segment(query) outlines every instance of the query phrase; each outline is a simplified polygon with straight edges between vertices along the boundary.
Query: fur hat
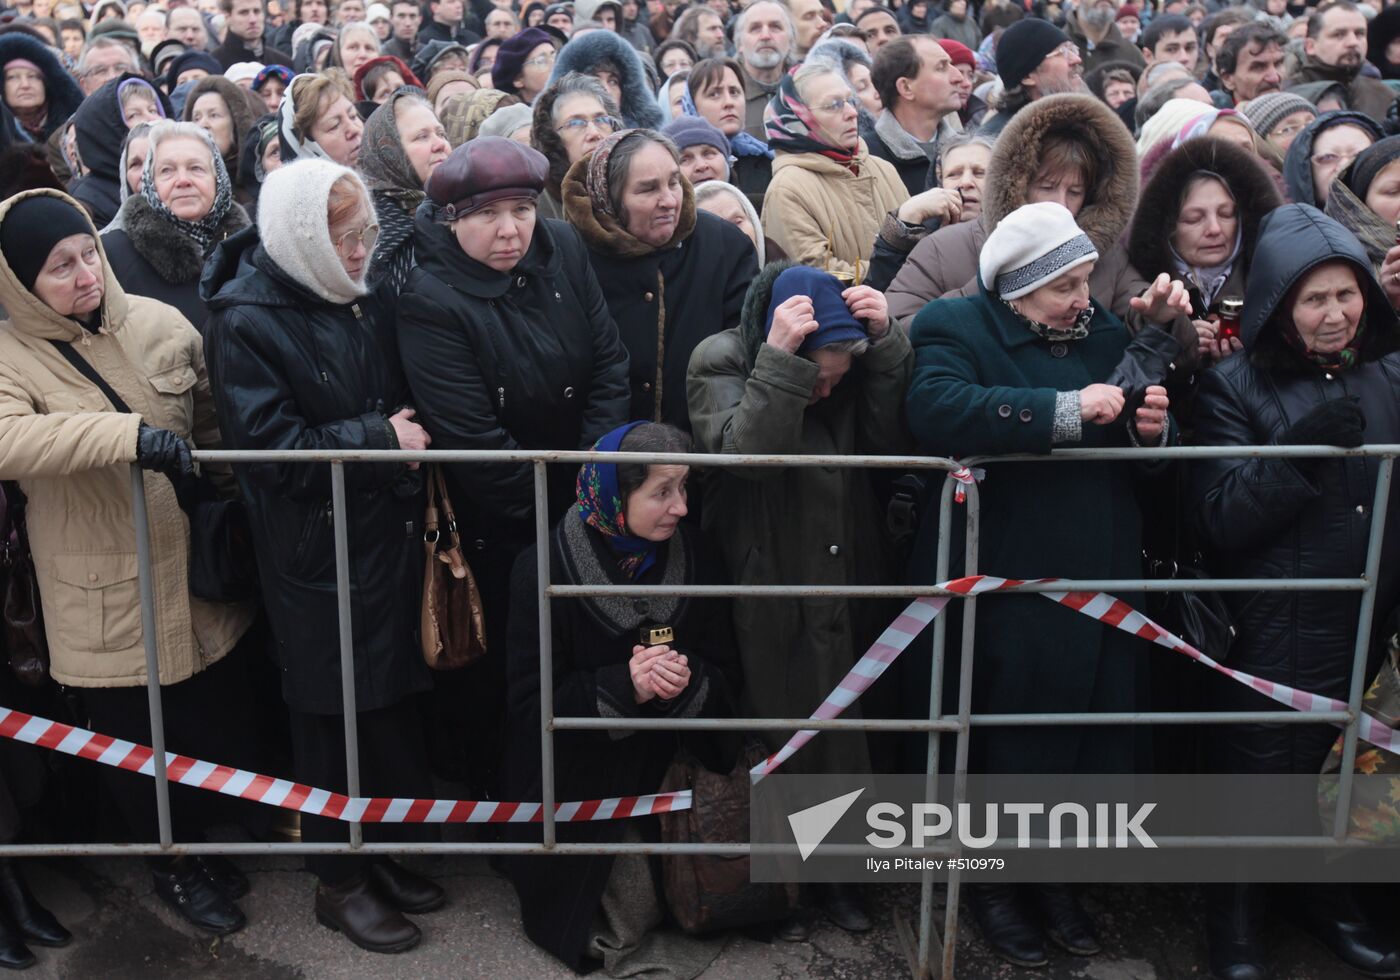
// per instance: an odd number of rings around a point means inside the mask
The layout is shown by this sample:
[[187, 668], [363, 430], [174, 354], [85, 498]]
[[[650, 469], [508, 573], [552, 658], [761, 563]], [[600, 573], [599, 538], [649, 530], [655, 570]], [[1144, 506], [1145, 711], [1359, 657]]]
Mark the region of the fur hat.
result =
[[1005, 301], [1021, 297], [1052, 281], [1071, 269], [1098, 259], [1098, 251], [1067, 209], [1055, 202], [1040, 202], [1025, 205], [1003, 218], [985, 241], [979, 259], [980, 278], [985, 288]]
[[291, 278], [312, 293], [339, 304], [351, 303], [367, 291], [364, 279], [352, 280], [345, 270], [330, 238], [328, 222], [328, 204], [331, 187], [342, 178], [351, 178], [362, 197], [364, 207], [371, 218], [375, 213], [371, 197], [360, 177], [353, 171], [328, 160], [303, 158], [284, 165], [267, 176], [259, 195], [258, 228], [261, 242], [268, 255]]

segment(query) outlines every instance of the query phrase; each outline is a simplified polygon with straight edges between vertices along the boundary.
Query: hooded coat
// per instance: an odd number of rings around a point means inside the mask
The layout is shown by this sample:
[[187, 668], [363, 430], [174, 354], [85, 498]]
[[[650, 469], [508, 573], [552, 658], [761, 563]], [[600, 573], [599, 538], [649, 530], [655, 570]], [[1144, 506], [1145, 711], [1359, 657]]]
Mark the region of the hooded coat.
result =
[[[1288, 428], [1328, 399], [1357, 398], [1366, 420], [1364, 441], [1370, 445], [1400, 442], [1400, 326], [1360, 244], [1339, 224], [1307, 205], [1285, 205], [1265, 218], [1251, 268], [1241, 335], [1245, 351], [1216, 365], [1201, 377], [1196, 403], [1196, 438], [1200, 445], [1274, 445]], [[1194, 461], [1189, 471], [1190, 513], [1207, 548], [1207, 563], [1211, 576], [1259, 578], [1308, 577], [1356, 578], [1363, 574], [1379, 459], [1355, 457], [1320, 460], [1226, 458]], [[1241, 670], [1323, 696], [1347, 700], [1361, 597], [1347, 592], [1225, 593], [1237, 631], [1229, 663]], [[1357, 365], [1341, 371], [1327, 370], [1305, 359], [1284, 340], [1282, 330], [1291, 326], [1287, 303], [1291, 288], [1320, 263], [1338, 259], [1351, 264], [1366, 295], [1365, 332]], [[1336, 730], [1323, 726], [1232, 726], [1218, 745], [1220, 772], [1316, 774], [1335, 739]], [[1400, 598], [1400, 529], [1393, 520], [1386, 525], [1376, 597], [1377, 629]], [[1230, 710], [1267, 710], [1277, 705], [1250, 689], [1221, 684], [1218, 707]], [[1392, 488], [1391, 513], [1400, 501], [1400, 488]], [[1378, 665], [1372, 657], [1365, 676], [1370, 679]]]
[[570, 169], [563, 185], [565, 211], [570, 224], [577, 228], [589, 251], [592, 266], [628, 354], [631, 397], [629, 418], [665, 422], [690, 431], [686, 394], [686, 371], [693, 351], [703, 339], [738, 324], [746, 290], [758, 271], [756, 256], [749, 238], [734, 225], [695, 207], [693, 189], [683, 177], [685, 198], [672, 240], [660, 248], [650, 247], [627, 232], [613, 216], [595, 213], [584, 181], [589, 157]]
[[1282, 171], [1287, 195], [1290, 202], [1318, 206], [1311, 164], [1313, 145], [1319, 133], [1335, 125], [1352, 125], [1362, 129], [1371, 135], [1373, 143], [1384, 137], [1380, 126], [1364, 113], [1350, 110], [1338, 110], [1322, 114], [1312, 121], [1295, 137], [1286, 154]]
[[[938, 229], [916, 245], [886, 292], [890, 315], [903, 320], [914, 317], [929, 301], [943, 297], [973, 296], [979, 292], [978, 263], [983, 243], [1003, 217], [1026, 203], [1029, 187], [1040, 167], [1042, 143], [1050, 136], [1068, 132], [1085, 141], [1098, 161], [1098, 178], [1075, 220], [1095, 244], [1100, 256], [1090, 278], [1090, 295], [1125, 322], [1133, 334], [1141, 326], [1128, 301], [1144, 292], [1148, 281], [1132, 265], [1119, 241], [1131, 218], [1137, 200], [1139, 177], [1134, 141], [1110, 108], [1090, 95], [1057, 95], [1035, 101], [1014, 115], [993, 150], [983, 194], [981, 215], [975, 220]], [[1183, 346], [1183, 358], [1189, 361], [1196, 349], [1196, 333], [1188, 318], [1178, 317], [1171, 331]]]
[[[202, 449], [220, 449], [219, 427], [198, 333], [172, 308], [155, 300], [126, 295], [103, 255], [105, 293], [99, 331], [90, 334], [76, 320], [58, 315], [29, 291], [0, 256], [0, 304], [8, 312], [0, 336], [0, 478], [17, 481], [28, 498], [27, 519], [54, 681], [79, 687], [130, 687], [147, 683], [130, 478], [140, 423], [168, 429]], [[147, 473], [144, 483], [149, 525], [161, 685], [185, 681], [226, 655], [252, 623], [252, 606], [204, 602], [191, 596], [188, 585], [189, 525], [168, 478]], [[70, 342], [136, 414], [121, 414], [51, 343]], [[59, 191], [35, 189], [0, 203], [0, 224], [16, 202], [43, 194], [74, 203]]]
[[1326, 65], [1309, 56], [1305, 55], [1302, 63], [1292, 75], [1291, 84], [1314, 82], [1333, 82], [1343, 85], [1346, 91], [1346, 105], [1352, 110], [1362, 113], [1379, 125], [1386, 122], [1391, 105], [1396, 101], [1397, 95], [1383, 80], [1360, 74], [1360, 67], [1353, 69]]
[[220, 95], [228, 108], [231, 118], [233, 139], [231, 149], [224, 156], [225, 165], [236, 192], [240, 192], [252, 175], [242, 172], [241, 152], [246, 135], [260, 116], [264, 114], [265, 107], [259, 97], [221, 76], [210, 76], [199, 80], [191, 90], [186, 100], [183, 115], [184, 121], [192, 121], [194, 108], [200, 97], [212, 91]]
[[120, 208], [122, 176], [119, 171], [121, 150], [127, 130], [118, 96], [118, 88], [125, 80], [139, 76], [124, 74], [107, 82], [83, 101], [74, 114], [74, 125], [79, 155], [88, 172], [70, 186], [71, 195], [85, 206], [98, 228], [104, 227], [112, 221]]
[[[907, 337], [896, 325], [857, 359], [830, 396], [809, 407], [818, 373], [816, 362], [766, 344], [766, 318], [775, 278], [787, 265], [774, 262], [758, 276], [745, 299], [741, 324], [702, 341], [692, 356], [686, 381], [696, 448], [706, 453], [833, 455], [902, 453], [909, 445], [903, 406], [914, 358]], [[721, 551], [730, 582], [740, 585], [871, 585], [895, 581], [896, 573], [868, 472], [852, 468], [716, 469], [705, 487], [704, 523], [707, 535]], [[887, 622], [879, 605], [813, 596], [809, 598], [741, 598], [734, 600], [734, 623], [745, 680], [743, 714], [772, 717], [805, 717], [829, 694]], [[863, 737], [826, 731], [785, 764], [784, 772], [869, 772], [869, 756]], [[765, 732], [767, 743], [775, 751], [787, 740], [789, 732]], [[854, 705], [844, 716], [858, 716]]]
[[[320, 297], [276, 264], [254, 227], [218, 244], [205, 268], [200, 293], [210, 311], [204, 342], [227, 448], [261, 450], [300, 449], [367, 450], [400, 448], [388, 418], [408, 401], [388, 313], [369, 297], [341, 306]], [[259, 463], [234, 467], [250, 518], [264, 602], [272, 630], [285, 702], [297, 712], [332, 715], [343, 713], [331, 477], [328, 464]], [[356, 706], [360, 712], [389, 707], [431, 685], [418, 643], [424, 502], [417, 476], [402, 463], [345, 465]]]
[[[1130, 337], [1121, 320], [1097, 303], [1085, 339], [1066, 343], [1044, 340], [980, 283], [976, 295], [930, 302], [915, 318], [910, 332], [916, 360], [908, 401], [909, 424], [921, 454], [959, 457], [1006, 454], [1047, 454], [1052, 450], [1057, 395], [1104, 381], [1119, 362]], [[981, 518], [978, 568], [1005, 577], [1136, 578], [1142, 575], [1142, 517], [1135, 492], [1136, 464], [1086, 461], [1069, 466], [1046, 463], [990, 464], [978, 486]], [[1032, 595], [997, 598], [995, 611], [977, 616], [972, 711], [993, 713], [1129, 711], [1145, 707], [1146, 643]], [[1107, 733], [1095, 726], [1036, 729], [1033, 738], [1021, 728], [990, 728], [974, 734], [972, 770], [989, 772], [1133, 772], [1144, 759], [1134, 731]], [[911, 582], [935, 583], [938, 528], [935, 505], [922, 523], [913, 548]], [[1082, 424], [1080, 442], [1058, 444], [1065, 448], [1124, 448], [1131, 444], [1127, 424], [1118, 421], [1105, 425]], [[903, 670], [913, 707], [922, 716], [928, 706], [927, 658], [916, 658]], [[963, 575], [964, 521], [955, 517], [950, 576]], [[960, 635], [961, 609], [950, 608], [949, 637]], [[1122, 600], [1141, 608], [1136, 597], [1123, 593]], [[932, 481], [934, 502], [942, 481]], [[944, 677], [959, 676], [950, 664]]]
[[[1192, 176], [1203, 170], [1223, 178], [1236, 204], [1241, 234], [1241, 247], [1224, 284], [1217, 292], [1213, 307], [1224, 297], [1244, 297], [1249, 264], [1253, 254], [1261, 220], [1282, 202], [1273, 182], [1256, 157], [1233, 144], [1215, 138], [1203, 137], [1189, 140], [1165, 156], [1142, 191], [1128, 238], [1128, 258], [1148, 281], [1165, 271], [1174, 278], [1182, 278], [1172, 254], [1171, 245], [1185, 189]], [[1193, 312], [1199, 316], [1207, 310], [1200, 291], [1195, 284], [1183, 278], [1191, 297]]]
[[589, 32], [563, 46], [558, 52], [550, 78], [551, 84], [570, 71], [592, 74], [600, 61], [609, 60], [618, 66], [621, 89], [620, 109], [626, 128], [660, 129], [664, 121], [648, 82], [645, 70], [637, 51], [618, 34], [605, 30]]
[[[83, 93], [71, 75], [63, 68], [53, 50], [35, 37], [16, 31], [0, 35], [0, 67], [14, 59], [28, 60], [38, 66], [43, 75], [48, 109], [42, 138], [38, 142], [46, 140], [72, 116], [84, 99]], [[11, 138], [24, 142], [34, 142], [33, 138], [20, 127], [17, 120], [7, 112], [4, 118], [11, 128]]]

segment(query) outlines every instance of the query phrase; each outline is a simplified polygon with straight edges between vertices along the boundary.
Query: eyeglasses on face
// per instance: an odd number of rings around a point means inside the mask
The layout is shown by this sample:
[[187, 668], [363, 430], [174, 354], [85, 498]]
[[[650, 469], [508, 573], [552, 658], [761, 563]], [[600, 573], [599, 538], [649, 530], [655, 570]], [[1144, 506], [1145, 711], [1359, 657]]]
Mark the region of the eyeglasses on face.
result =
[[601, 132], [612, 132], [618, 130], [621, 121], [604, 113], [590, 117], [577, 117], [569, 119], [557, 128], [557, 132], [579, 134], [583, 133], [590, 127], [595, 127]]
[[551, 52], [550, 53], [542, 54], [526, 60], [523, 64], [535, 68], [544, 68], [552, 66], [556, 59], [555, 53]]
[[380, 227], [377, 223], [371, 223], [360, 229], [348, 231], [334, 240], [334, 246], [337, 252], [342, 255], [349, 255], [354, 253], [359, 246], [363, 245], [366, 251], [372, 251], [379, 235]]
[[859, 99], [853, 95], [848, 97], [835, 99], [812, 107], [821, 112], [834, 114], [842, 112], [844, 108], [848, 106], [858, 110], [861, 104]]

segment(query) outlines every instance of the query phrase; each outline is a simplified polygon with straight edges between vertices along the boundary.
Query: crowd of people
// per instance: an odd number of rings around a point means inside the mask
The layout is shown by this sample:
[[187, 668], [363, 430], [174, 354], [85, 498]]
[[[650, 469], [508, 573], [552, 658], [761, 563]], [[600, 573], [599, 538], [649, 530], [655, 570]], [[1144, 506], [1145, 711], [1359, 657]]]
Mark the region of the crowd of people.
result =
[[[935, 583], [940, 483], [886, 470], [614, 464], [551, 468], [542, 516], [526, 464], [441, 464], [484, 620], [485, 654], [458, 670], [431, 670], [421, 647], [426, 463], [347, 464], [341, 516], [327, 464], [286, 461], [195, 467], [190, 450], [609, 450], [658, 454], [1045, 454], [1056, 448], [1400, 444], [1400, 7], [1352, 2], [904, 0], [574, 0], [331, 0], [10, 0], [0, 19], [0, 460], [12, 557], [27, 548], [42, 604], [50, 685], [38, 690], [0, 679], [0, 695], [117, 739], [151, 741], [130, 465], [143, 467], [166, 743], [175, 752], [345, 792], [335, 517], [347, 527], [361, 794], [527, 801], [541, 798], [538, 575], [569, 585], [879, 585]], [[980, 489], [980, 570], [1010, 577], [1130, 578], [1191, 565], [1221, 577], [1359, 577], [1365, 564], [1376, 459], [1206, 459], [1190, 465], [1143, 461], [989, 464]], [[883, 599], [553, 598], [553, 712], [616, 719], [808, 715], [899, 610]], [[1256, 690], [1172, 671], [1146, 643], [1026, 595], [976, 619], [973, 710], [994, 713], [1270, 708]], [[647, 858], [581, 854], [503, 859], [528, 937], [573, 968], [692, 977], [716, 956], [715, 940], [678, 934]], [[976, 729], [969, 765], [988, 773], [1317, 773], [1336, 736], [1328, 726], [1228, 724], [1208, 730], [1087, 727]], [[1361, 597], [1351, 592], [1228, 593], [1234, 667], [1345, 700]], [[681, 749], [719, 775], [740, 764], [738, 735], [617, 729], [556, 733], [555, 800], [653, 794]], [[445, 903], [442, 886], [384, 856], [313, 855], [315, 917], [365, 950], [400, 953], [421, 941], [412, 919]], [[1100, 952], [1095, 925], [1069, 886], [972, 884], [965, 891], [984, 942], [1012, 964], [1043, 967], [1049, 943], [1080, 957]], [[1344, 964], [1369, 976], [1400, 976], [1400, 941], [1386, 915], [1341, 885], [1298, 889], [1288, 907]], [[155, 892], [195, 927], [220, 936], [243, 928], [248, 878], [225, 857], [151, 857]], [[1241, 883], [1204, 887], [1209, 974], [1223, 980], [1267, 977], [1268, 888]], [[241, 500], [259, 588], [232, 599], [195, 588], [193, 500]], [[170, 801], [175, 839], [198, 840], [219, 824], [319, 843], [348, 840], [345, 823], [307, 815], [294, 829], [265, 809], [177, 786]], [[792, 758], [786, 772], [922, 771], [928, 738], [827, 732]], [[22, 968], [72, 936], [30, 893], [16, 864], [0, 860], [0, 966]], [[11, 743], [0, 748], [0, 841], [52, 838], [63, 829], [24, 818], [60, 780]], [[915, 649], [846, 716], [927, 717], [931, 658]], [[107, 831], [150, 842], [158, 822], [147, 778], [102, 767]], [[872, 927], [861, 890], [832, 884], [806, 892], [772, 935], [802, 942], [817, 910], [845, 930]], [[1400, 597], [1400, 522], [1386, 524], [1373, 649], [1381, 651]], [[656, 840], [652, 818], [559, 825], [560, 841]], [[372, 824], [370, 840], [428, 840], [426, 825]], [[549, 526], [547, 571], [534, 544], [539, 517]], [[958, 698], [955, 657], [943, 695]]]

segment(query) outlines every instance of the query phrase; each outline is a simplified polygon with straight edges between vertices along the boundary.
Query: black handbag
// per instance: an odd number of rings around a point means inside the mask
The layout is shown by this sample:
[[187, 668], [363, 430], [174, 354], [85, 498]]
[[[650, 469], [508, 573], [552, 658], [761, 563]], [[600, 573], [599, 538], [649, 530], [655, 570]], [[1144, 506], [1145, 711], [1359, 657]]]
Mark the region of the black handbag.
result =
[[[197, 598], [219, 602], [239, 602], [254, 599], [258, 593], [258, 581], [250, 528], [246, 508], [241, 500], [221, 498], [211, 481], [205, 476], [185, 477], [166, 474], [174, 487], [179, 505], [188, 517], [190, 544], [188, 578], [190, 593]], [[70, 343], [50, 340], [68, 362], [101, 390], [118, 412], [131, 414], [131, 409], [91, 365], [75, 351]]]
[[3, 604], [3, 638], [5, 655], [16, 678], [28, 687], [41, 687], [48, 681], [50, 660], [40, 602], [37, 578], [29, 545], [24, 515], [26, 500], [17, 483], [8, 481], [0, 484], [5, 506], [5, 517], [0, 522], [0, 566], [4, 575]]
[[[1222, 596], [1216, 592], [1184, 592], [1152, 593], [1148, 603], [1150, 614], [1159, 624], [1218, 662], [1225, 663], [1236, 634], [1234, 622]], [[1180, 565], [1173, 563], [1168, 567], [1161, 567], [1153, 577], [1198, 581], [1210, 578], [1198, 565]]]

